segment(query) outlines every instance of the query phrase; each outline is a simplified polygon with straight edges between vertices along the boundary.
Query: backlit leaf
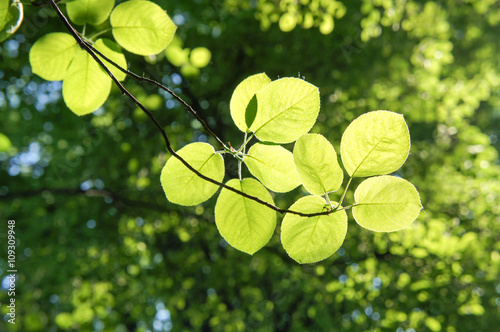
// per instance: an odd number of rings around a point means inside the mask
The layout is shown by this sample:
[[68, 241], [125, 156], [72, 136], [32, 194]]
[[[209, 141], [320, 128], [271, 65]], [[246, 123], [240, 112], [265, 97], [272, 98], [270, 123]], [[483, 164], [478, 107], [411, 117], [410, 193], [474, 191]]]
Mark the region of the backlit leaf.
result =
[[72, 60], [75, 54], [79, 49], [75, 40], [72, 36], [66, 33], [49, 33], [38, 39], [30, 49], [29, 58], [33, 73], [34, 73], [47, 80], [55, 81], [64, 79], [65, 75]]
[[244, 161], [250, 171], [261, 183], [274, 192], [288, 192], [300, 185], [300, 182], [291, 152], [278, 145], [273, 145], [257, 143], [250, 148], [247, 156], [245, 156]]
[[[230, 245], [239, 250], [251, 255], [263, 247], [270, 239], [276, 227], [276, 212], [269, 208], [265, 207], [258, 203], [233, 192], [223, 188], [217, 200], [215, 208], [215, 219], [217, 227], [221, 235]], [[264, 186], [256, 180], [251, 178], [247, 178], [240, 181], [236, 179], [229, 180], [226, 184], [231, 187], [242, 191], [250, 195], [255, 196], [269, 203], [274, 204], [271, 196]]]
[[83, 25], [87, 23], [94, 25], [98, 25], [104, 22], [109, 16], [115, 4], [115, 0], [75, 0], [67, 2], [67, 9], [68, 15], [71, 21], [78, 25]]
[[5, 152], [9, 150], [11, 148], [12, 144], [10, 140], [7, 136], [2, 133], [0, 133], [0, 152]]
[[[117, 44], [112, 41], [108, 39], [98, 39], [93, 46], [107, 57], [122, 67], [122, 68], [127, 69], [127, 62], [125, 57], [120, 48]], [[123, 81], [126, 77], [125, 73], [121, 71], [110, 63], [103, 59], [101, 59], [107, 67], [112, 73], [119, 81]]]
[[204, 47], [197, 47], [192, 50], [190, 56], [190, 61], [192, 65], [198, 68], [202, 68], [206, 66], [210, 63], [211, 57], [211, 51]]
[[235, 89], [231, 98], [230, 105], [230, 110], [231, 116], [234, 122], [239, 129], [244, 132], [248, 132], [250, 126], [254, 121], [257, 111], [257, 100], [255, 94], [262, 88], [270, 83], [271, 79], [264, 73], [260, 73], [251, 76], [242, 81]]
[[262, 141], [268, 141], [278, 143], [289, 143], [296, 140], [311, 129], [315, 122], [319, 112], [320, 104], [319, 91], [317, 87], [303, 80], [296, 78], [283, 78], [272, 82], [257, 92], [257, 113], [255, 119], [250, 127], [251, 131], [255, 132], [255, 136]]
[[394, 172], [403, 165], [408, 156], [410, 147], [410, 140], [409, 131], [405, 121], [403, 115], [387, 111], [374, 111], [362, 115], [353, 121], [347, 128], [342, 137], [340, 149], [342, 161], [345, 168], [349, 175], [353, 177], [365, 177], [375, 175], [382, 175]]
[[322, 195], [328, 192], [336, 191], [341, 186], [343, 179], [343, 172], [338, 163], [337, 159], [337, 155], [333, 147], [324, 136], [317, 134], [305, 134], [296, 141], [293, 153], [294, 160], [299, 177], [306, 190], [312, 194], [317, 195]]
[[[216, 192], [219, 187], [199, 177], [178, 160], [175, 156], [171, 156], [165, 165], [161, 173], [161, 184], [168, 200], [173, 203], [186, 206], [192, 206], [202, 203], [210, 198]], [[176, 152], [191, 165], [195, 169], [204, 175], [218, 181], [222, 181], [224, 176], [224, 163], [221, 154], [216, 154], [214, 149], [210, 144], [204, 143], [191, 143]]]
[[357, 188], [354, 195], [356, 205], [352, 208], [353, 216], [359, 225], [367, 229], [378, 232], [391, 232], [403, 229], [409, 226], [418, 216], [422, 207], [419, 194], [416, 188], [409, 182], [401, 178], [386, 175], [366, 179]]
[[[326, 259], [338, 250], [342, 244], [345, 238], [347, 230], [347, 216], [344, 210], [340, 210], [329, 215], [324, 215], [312, 217], [303, 217], [293, 214], [287, 213], [283, 219], [281, 230], [281, 241], [284, 248], [290, 257], [299, 263], [314, 263]], [[326, 204], [325, 200], [318, 196], [307, 196], [301, 198], [288, 209], [305, 213], [311, 213], [324, 212]], [[334, 206], [338, 203], [333, 202]]]
[[110, 22], [112, 27], [112, 32], [115, 39], [123, 48], [130, 52], [141, 55], [149, 55], [156, 54], [165, 49], [172, 39], [177, 28], [164, 10], [160, 6], [148, 1], [136, 0], [124, 2], [117, 6], [113, 11], [110, 18]]
[[22, 23], [24, 18], [24, 11], [23, 4], [19, 1], [13, 1], [12, 3], [8, 0], [2, 0], [0, 4], [0, 42], [4, 41], [11, 36], [18, 30]]
[[64, 100], [69, 109], [79, 116], [91, 113], [104, 104], [110, 92], [112, 82], [108, 75], [102, 70], [97, 62], [84, 50], [78, 50], [73, 59], [67, 71], [62, 88], [62, 92]]

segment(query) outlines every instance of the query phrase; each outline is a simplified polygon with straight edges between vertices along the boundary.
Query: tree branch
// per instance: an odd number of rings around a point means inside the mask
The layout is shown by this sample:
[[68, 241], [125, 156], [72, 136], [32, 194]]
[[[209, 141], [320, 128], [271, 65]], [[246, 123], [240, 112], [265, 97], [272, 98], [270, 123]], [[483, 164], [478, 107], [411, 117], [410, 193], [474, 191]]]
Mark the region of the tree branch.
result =
[[50, 0], [52, 6], [65, 26], [83, 50], [85, 50], [102, 68], [119, 88], [123, 95], [128, 97], [145, 113], [159, 130], [164, 140], [167, 150], [185, 166], [199, 177], [209, 182], [233, 192], [274, 210], [280, 213], [289, 213], [298, 215], [304, 217], [310, 217], [322, 215], [327, 215], [336, 211], [327, 211], [315, 213], [306, 213], [280, 208], [257, 197], [248, 194], [228, 186], [204, 175], [192, 167], [188, 162], [178, 155], [176, 151], [172, 148], [170, 141], [165, 131], [150, 111], [135, 98], [111, 72], [99, 57], [100, 55], [104, 60], [108, 61], [123, 72], [124, 72], [139, 80], [149, 82], [165, 89], [174, 96], [177, 96], [178, 100], [186, 107], [196, 113], [188, 104], [170, 90], [159, 83], [147, 78], [144, 78], [127, 70], [122, 68], [114, 62], [103, 55], [80, 37], [79, 33], [75, 30], [61, 11], [54, 0]]

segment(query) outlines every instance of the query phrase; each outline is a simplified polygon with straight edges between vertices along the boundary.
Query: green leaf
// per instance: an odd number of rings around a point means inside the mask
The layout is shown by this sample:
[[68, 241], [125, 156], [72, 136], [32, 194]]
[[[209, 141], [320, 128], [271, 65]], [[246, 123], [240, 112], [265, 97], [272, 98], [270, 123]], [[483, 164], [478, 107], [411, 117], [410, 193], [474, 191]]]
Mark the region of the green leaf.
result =
[[394, 172], [403, 165], [408, 156], [410, 147], [410, 137], [408, 128], [402, 114], [386, 111], [374, 111], [362, 115], [353, 121], [347, 128], [342, 137], [340, 148], [342, 161], [347, 173], [353, 177], [365, 177], [375, 175], [382, 175]]
[[[290, 257], [299, 263], [314, 263], [326, 259], [338, 250], [342, 244], [345, 238], [347, 230], [347, 216], [344, 210], [339, 210], [331, 214], [312, 217], [303, 217], [293, 214], [287, 213], [283, 219], [281, 230], [281, 241], [284, 248]], [[324, 199], [318, 196], [307, 196], [301, 198], [288, 209], [306, 213], [311, 213], [324, 212], [327, 206]]]
[[257, 113], [255, 119], [250, 127], [251, 131], [255, 132], [255, 136], [262, 141], [268, 141], [278, 143], [289, 143], [296, 140], [311, 129], [315, 122], [319, 112], [320, 104], [319, 89], [313, 85], [303, 80], [296, 78], [283, 78], [272, 82], [257, 92]]
[[[117, 44], [112, 41], [108, 39], [98, 39], [93, 46], [107, 57], [112, 60], [123, 68], [127, 70], [127, 62], [125, 57], [120, 48]], [[117, 68], [107, 61], [101, 58], [106, 66], [119, 81], [125, 80], [126, 74]]]
[[[265, 207], [258, 203], [233, 192], [223, 188], [217, 200], [215, 208], [215, 221], [218, 229], [221, 235], [230, 245], [239, 250], [252, 255], [266, 244], [270, 239], [274, 232], [276, 225], [276, 212], [269, 208]], [[251, 178], [247, 178], [240, 181], [237, 179], [233, 179], [227, 182], [227, 185], [250, 195], [255, 196], [269, 203], [274, 204], [272, 197], [262, 184], [256, 180]]]
[[317, 134], [305, 134], [296, 141], [293, 152], [294, 161], [301, 182], [307, 191], [315, 195], [322, 195], [326, 193], [338, 190], [342, 183], [343, 179], [343, 172], [338, 163], [337, 159], [337, 155], [334, 148], [324, 136]]
[[[218, 190], [219, 186], [209, 182], [199, 177], [178, 160], [175, 156], [171, 156], [161, 172], [161, 184], [168, 200], [173, 203], [186, 206], [193, 206], [202, 203], [207, 200]], [[210, 144], [204, 143], [191, 143], [176, 152], [191, 165], [195, 169], [204, 175], [218, 181], [222, 181], [224, 176], [224, 163], [221, 154], [216, 154], [214, 149]]]
[[18, 0], [12, 2], [8, 0], [1, 0], [0, 9], [0, 42], [2, 42], [14, 34], [18, 30], [21, 25], [24, 18], [24, 13], [23, 4]]
[[36, 74], [46, 80], [54, 81], [63, 80], [70, 64], [75, 54], [79, 49], [75, 40], [72, 36], [66, 33], [49, 33], [38, 39], [30, 49], [29, 58], [33, 73]]
[[115, 4], [115, 0], [74, 0], [67, 3], [67, 9], [68, 15], [72, 22], [78, 25], [83, 25], [87, 23], [93, 25], [98, 25], [103, 23], [109, 16]]
[[210, 50], [204, 47], [197, 47], [192, 50], [190, 56], [190, 61], [192, 65], [198, 68], [202, 68], [207, 66], [210, 62], [211, 58], [211, 54]]
[[172, 39], [176, 31], [176, 27], [172, 21], [161, 7], [149, 1], [136, 0], [122, 3], [113, 10], [110, 20], [113, 35], [116, 41], [124, 48], [130, 52], [141, 55], [149, 55], [156, 54], [165, 49]]
[[68, 69], [64, 80], [63, 81], [62, 92], [64, 100], [69, 109], [79, 116], [91, 113], [104, 104], [110, 92], [112, 82], [108, 75], [104, 72], [92, 57], [85, 50], [78, 50]]
[[264, 73], [260, 73], [251, 76], [242, 81], [236, 88], [234, 91], [230, 101], [230, 110], [231, 116], [234, 122], [239, 129], [244, 132], [249, 132], [249, 128], [254, 120], [257, 113], [257, 104], [256, 93], [262, 88], [269, 84], [272, 80]]
[[12, 144], [10, 140], [7, 136], [2, 133], [0, 133], [0, 152], [5, 152], [9, 150], [11, 148]]
[[300, 185], [300, 182], [291, 152], [278, 145], [273, 145], [256, 143], [249, 149], [248, 154], [244, 159], [244, 161], [252, 175], [259, 179], [261, 183], [274, 192], [288, 192]]
[[367, 179], [358, 186], [354, 194], [355, 204], [352, 211], [354, 218], [360, 226], [373, 231], [380, 232], [391, 232], [407, 228], [418, 216], [422, 207], [419, 194], [417, 190], [410, 182], [398, 177], [385, 175]]

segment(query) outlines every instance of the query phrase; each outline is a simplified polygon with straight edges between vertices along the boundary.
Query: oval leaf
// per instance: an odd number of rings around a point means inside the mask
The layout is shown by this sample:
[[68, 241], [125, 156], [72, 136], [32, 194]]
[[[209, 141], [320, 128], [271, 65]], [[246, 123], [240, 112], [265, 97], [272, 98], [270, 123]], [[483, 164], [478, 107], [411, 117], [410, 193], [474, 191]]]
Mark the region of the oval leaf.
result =
[[231, 98], [230, 105], [230, 110], [231, 116], [234, 122], [239, 129], [244, 132], [248, 132], [250, 126], [253, 122], [257, 113], [257, 104], [256, 93], [262, 88], [270, 83], [271, 79], [264, 73], [260, 73], [251, 76], [242, 81], [235, 89]]
[[278, 143], [289, 143], [296, 140], [311, 129], [315, 122], [319, 112], [320, 104], [319, 89], [313, 85], [303, 80], [296, 78], [283, 78], [272, 82], [257, 92], [256, 96], [257, 102], [257, 113], [255, 119], [250, 127], [251, 131], [255, 132], [255, 136], [262, 141], [268, 141]]
[[248, 155], [244, 157], [244, 161], [252, 175], [259, 179], [261, 183], [274, 192], [289, 192], [301, 184], [294, 163], [292, 153], [280, 146], [259, 143], [255, 143], [249, 150]]
[[109, 16], [115, 4], [115, 0], [75, 0], [67, 3], [67, 9], [68, 15], [72, 22], [78, 25], [83, 25], [87, 23], [94, 25], [98, 25], [104, 22]]
[[[344, 210], [339, 210], [329, 215], [324, 215], [312, 217], [303, 217], [293, 214], [287, 213], [283, 219], [281, 230], [281, 241], [284, 248], [290, 257], [299, 263], [314, 263], [326, 259], [338, 250], [342, 244], [345, 238], [347, 230], [347, 216]], [[289, 209], [306, 213], [311, 213], [324, 212], [326, 204], [324, 199], [318, 196], [307, 196], [300, 199], [292, 205]]]
[[75, 40], [72, 36], [66, 33], [49, 33], [38, 39], [30, 49], [29, 58], [33, 73], [34, 73], [46, 80], [52, 81], [63, 80], [70, 64], [75, 54], [79, 49]]
[[111, 14], [110, 21], [114, 38], [125, 49], [130, 52], [141, 55], [149, 55], [156, 54], [165, 49], [172, 39], [177, 28], [164, 10], [160, 6], [148, 1], [136, 0], [122, 3], [115, 8]]
[[63, 98], [69, 109], [79, 116], [91, 113], [104, 104], [110, 92], [112, 82], [109, 77], [86, 51], [78, 50], [67, 71], [66, 76], [63, 82], [62, 90]]
[[418, 216], [422, 207], [419, 194], [416, 188], [409, 182], [401, 178], [386, 175], [367, 179], [360, 184], [356, 190], [354, 196], [356, 203], [352, 210], [353, 216], [359, 225], [367, 229], [378, 232], [390, 232], [400, 230], [409, 226]]
[[[98, 39], [93, 46], [111, 60], [113, 61], [123, 68], [127, 70], [127, 63], [126, 59], [124, 55], [121, 51], [119, 46], [111, 40], [107, 39]], [[101, 59], [107, 67], [118, 80], [122, 81], [126, 78], [126, 74], [107, 61], [101, 58]]]
[[[192, 206], [202, 203], [210, 198], [217, 190], [220, 187], [199, 177], [178, 160], [175, 156], [171, 156], [161, 172], [161, 184], [168, 200], [173, 203], [186, 206]], [[218, 181], [222, 181], [224, 176], [224, 163], [221, 154], [216, 154], [214, 149], [210, 144], [204, 143], [191, 143], [176, 152], [191, 165], [195, 169], [204, 175]]]
[[190, 56], [190, 61], [192, 65], [198, 68], [202, 68], [207, 66], [210, 62], [211, 58], [211, 54], [210, 50], [204, 47], [197, 47], [192, 50]]
[[[265, 207], [258, 203], [233, 192], [223, 188], [217, 200], [215, 208], [215, 221], [218, 229], [221, 235], [230, 245], [239, 250], [251, 255], [268, 243], [276, 227], [276, 212], [269, 208]], [[228, 186], [242, 191], [250, 195], [258, 197], [267, 202], [274, 204], [272, 197], [266, 189], [256, 180], [251, 178], [247, 178], [240, 181], [237, 179], [233, 179], [227, 182]]]
[[410, 137], [408, 128], [402, 114], [386, 111], [374, 111], [362, 115], [353, 121], [347, 128], [342, 137], [340, 148], [342, 161], [347, 173], [353, 177], [364, 177], [376, 175], [382, 175], [394, 172], [403, 165], [408, 156], [410, 148]]
[[343, 179], [343, 172], [339, 165], [334, 147], [330, 143], [324, 136], [317, 134], [305, 134], [299, 138], [295, 144], [293, 152], [294, 160], [299, 177], [306, 190], [312, 194], [317, 195], [322, 195], [326, 193], [338, 190], [342, 183]]

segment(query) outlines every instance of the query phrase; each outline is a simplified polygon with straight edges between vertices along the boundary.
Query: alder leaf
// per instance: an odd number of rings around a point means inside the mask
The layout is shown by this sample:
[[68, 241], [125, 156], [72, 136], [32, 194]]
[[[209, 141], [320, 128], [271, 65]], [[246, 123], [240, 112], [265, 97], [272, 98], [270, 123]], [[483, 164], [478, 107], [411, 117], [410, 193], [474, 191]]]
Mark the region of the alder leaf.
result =
[[300, 182], [294, 162], [292, 153], [279, 145], [272, 145], [260, 143], [256, 143], [249, 149], [248, 154], [244, 159], [244, 161], [252, 175], [256, 177], [262, 184], [272, 191], [281, 193], [288, 192], [300, 185]]
[[[117, 44], [112, 41], [108, 39], [98, 39], [93, 46], [107, 57], [112, 60], [120, 66], [125, 69], [127, 69], [127, 62], [125, 57], [120, 48]], [[102, 58], [101, 59], [106, 66], [116, 78], [120, 81], [125, 80], [126, 74], [107, 61]]]
[[[344, 241], [347, 231], [347, 216], [344, 210], [339, 210], [331, 214], [312, 217], [303, 217], [293, 214], [287, 213], [283, 219], [281, 230], [281, 241], [285, 250], [290, 257], [299, 263], [314, 263], [326, 259], [338, 250]], [[301, 198], [288, 209], [305, 213], [311, 213], [324, 212], [326, 204], [325, 200], [318, 196], [306, 196]], [[335, 205], [339, 203], [331, 202]]]
[[257, 102], [257, 113], [255, 119], [249, 129], [254, 132], [256, 137], [262, 141], [268, 141], [276, 143], [289, 143], [296, 140], [311, 129], [315, 122], [319, 113], [320, 105], [319, 89], [313, 85], [301, 79], [295, 78], [282, 78], [270, 83], [257, 92], [256, 96]]
[[[276, 227], [276, 212], [269, 208], [265, 207], [258, 203], [233, 192], [227, 189], [223, 188], [217, 200], [215, 208], [215, 221], [220, 234], [230, 245], [239, 250], [252, 255], [268, 243]], [[273, 200], [270, 194], [261, 183], [254, 179], [250, 178], [246, 178], [241, 181], [237, 179], [232, 179], [225, 184], [239, 190], [247, 194], [258, 197], [263, 200], [269, 203], [274, 204]]]
[[123, 48], [132, 53], [143, 55], [148, 55], [157, 54], [164, 50], [172, 39], [177, 28], [163, 9], [153, 2], [140, 0], [135, 0], [122, 3], [115, 7], [111, 14], [110, 21], [114, 38]]
[[80, 49], [76, 53], [68, 69], [63, 81], [62, 90], [63, 99], [69, 109], [79, 116], [91, 113], [104, 104], [108, 97], [111, 89], [112, 82], [110, 78], [94, 59], [85, 51]]
[[249, 128], [255, 118], [257, 111], [257, 104], [256, 93], [262, 88], [270, 83], [271, 79], [264, 73], [260, 73], [251, 76], [242, 81], [236, 88], [234, 91], [230, 101], [230, 113], [234, 122], [239, 129], [244, 132], [249, 132]]
[[376, 175], [382, 175], [394, 172], [403, 165], [408, 156], [410, 148], [410, 137], [407, 125], [402, 114], [386, 111], [373, 111], [362, 115], [356, 119], [348, 126], [343, 135], [341, 141], [340, 149], [342, 161], [347, 173], [353, 177], [364, 177]]
[[[171, 156], [165, 165], [161, 173], [161, 184], [168, 200], [173, 203], [185, 206], [193, 206], [202, 203], [210, 198], [220, 187], [201, 178], [189, 169], [175, 157]], [[200, 173], [217, 181], [222, 181], [224, 176], [224, 164], [222, 156], [216, 153], [214, 149], [210, 144], [204, 143], [192, 143], [185, 146], [177, 152], [185, 161]]]
[[334, 148], [326, 138], [319, 134], [305, 134], [296, 141], [293, 152], [294, 160], [299, 177], [305, 189], [312, 194], [317, 195], [321, 195], [338, 190], [342, 183], [343, 179], [343, 172], [337, 160], [337, 155]]
[[63, 80], [70, 64], [71, 63], [76, 52], [80, 50], [74, 38], [70, 35], [66, 33], [50, 33], [43, 36], [36, 41], [30, 49], [29, 58], [30, 64], [32, 68], [32, 72], [37, 75], [46, 80], [53, 81]]
[[377, 232], [391, 232], [407, 228], [418, 216], [422, 208], [419, 194], [417, 190], [411, 183], [404, 179], [398, 177], [385, 175], [366, 179], [357, 187], [354, 194], [355, 204], [352, 209], [353, 217], [359, 225], [367, 229]]
[[109, 16], [115, 4], [115, 0], [75, 0], [67, 2], [67, 9], [68, 15], [72, 22], [78, 25], [83, 25], [87, 23], [93, 25], [98, 25], [103, 23]]

